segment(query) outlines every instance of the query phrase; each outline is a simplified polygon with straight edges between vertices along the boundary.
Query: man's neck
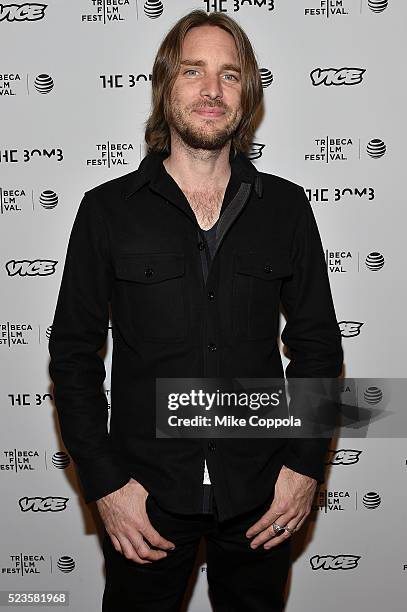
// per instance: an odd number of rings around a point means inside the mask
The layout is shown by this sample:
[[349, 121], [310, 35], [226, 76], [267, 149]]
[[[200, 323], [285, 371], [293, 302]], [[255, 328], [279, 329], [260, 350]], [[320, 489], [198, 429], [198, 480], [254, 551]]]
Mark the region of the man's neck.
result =
[[181, 188], [187, 191], [202, 191], [224, 189], [228, 182], [231, 174], [231, 168], [229, 160], [230, 146], [230, 141], [227, 146], [220, 150], [193, 149], [185, 146], [171, 146], [171, 153], [163, 162], [165, 169], [174, 179]]

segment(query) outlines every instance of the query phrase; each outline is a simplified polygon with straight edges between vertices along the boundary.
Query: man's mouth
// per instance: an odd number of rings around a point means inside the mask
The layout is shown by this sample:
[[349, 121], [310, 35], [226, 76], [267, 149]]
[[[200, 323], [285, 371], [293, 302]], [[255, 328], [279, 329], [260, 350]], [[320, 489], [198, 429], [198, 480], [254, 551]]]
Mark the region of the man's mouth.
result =
[[211, 117], [217, 117], [222, 115], [225, 114], [225, 110], [218, 108], [207, 108], [209, 107], [205, 108], [197, 109], [195, 112], [202, 116]]

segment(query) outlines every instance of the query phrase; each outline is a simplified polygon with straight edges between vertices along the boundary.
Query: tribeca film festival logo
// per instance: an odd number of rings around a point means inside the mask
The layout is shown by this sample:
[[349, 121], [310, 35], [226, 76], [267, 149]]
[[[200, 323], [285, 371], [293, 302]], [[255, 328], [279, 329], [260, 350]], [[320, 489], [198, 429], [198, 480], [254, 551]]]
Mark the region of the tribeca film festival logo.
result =
[[40, 344], [44, 341], [47, 345], [51, 335], [52, 325], [48, 325], [43, 333], [40, 325], [24, 322], [24, 323], [12, 321], [4, 321], [2, 324], [0, 321], [0, 345], [11, 347], [18, 344], [22, 344], [26, 345], [31, 344], [34, 338]]
[[14, 448], [2, 450], [0, 462], [0, 472], [13, 473], [38, 471], [42, 469], [49, 470], [51, 466], [57, 469], [63, 470], [69, 467], [70, 463], [70, 457], [65, 451], [58, 451], [52, 454], [50, 460], [47, 451], [41, 453], [36, 449], [22, 449]]
[[59, 202], [59, 197], [55, 190], [50, 189], [46, 189], [40, 192], [38, 196], [35, 195], [33, 190], [30, 195], [24, 188], [7, 188], [7, 189], [0, 187], [0, 215], [9, 214], [18, 214], [29, 211], [32, 212], [36, 211], [38, 206], [44, 210], [51, 210], [55, 209]]
[[53, 574], [53, 568], [56, 567], [61, 573], [69, 573], [75, 570], [76, 566], [75, 560], [71, 556], [65, 555], [58, 557], [55, 564], [52, 555], [21, 553], [9, 555], [9, 565], [0, 565], [0, 575], [18, 575], [22, 577], [35, 575]]
[[136, 2], [128, 0], [91, 0], [88, 2], [89, 12], [81, 15], [81, 22], [97, 22], [105, 24], [113, 22], [123, 22], [129, 15], [129, 9], [135, 7]]
[[7, 321], [0, 324], [0, 345], [10, 348], [16, 346], [32, 344], [36, 338], [33, 325], [29, 323], [18, 323]]
[[361, 556], [357, 555], [352, 555], [341, 554], [337, 555], [315, 555], [309, 559], [312, 570], [348, 570], [355, 569], [358, 565]]
[[5, 21], [12, 22], [37, 21], [43, 19], [45, 15], [45, 10], [47, 9], [47, 5], [38, 3], [25, 3], [21, 4], [9, 3], [2, 3], [0, 6], [0, 22]]
[[164, 3], [160, 0], [147, 0], [143, 3], [138, 0], [90, 0], [88, 3], [89, 8], [88, 13], [81, 15], [81, 21], [85, 23], [97, 22], [105, 25], [114, 22], [124, 22], [128, 17], [134, 13], [137, 20], [142, 16], [151, 19], [157, 19], [164, 13]]
[[[32, 323], [26, 322], [5, 321], [0, 323], [0, 345], [12, 348], [15, 346], [23, 345], [28, 346], [34, 343], [39, 344], [43, 343], [48, 344], [52, 328], [52, 324], [44, 328], [44, 333], [40, 324], [36, 325]], [[111, 326], [109, 326], [108, 330], [109, 340], [111, 337]], [[26, 398], [27, 396], [23, 394], [22, 398]], [[30, 404], [21, 404], [25, 406]]]
[[22, 345], [26, 346], [34, 344], [40, 344], [44, 343], [48, 344], [50, 330], [51, 326], [45, 327], [45, 331], [43, 333], [41, 326], [28, 322], [2, 321], [4, 322], [0, 322], [0, 345], [10, 348]]
[[36, 159], [49, 159], [53, 158], [60, 163], [64, 159], [62, 148], [53, 148], [49, 150], [45, 148], [41, 149], [31, 149], [33, 150], [24, 149], [20, 151], [17, 149], [0, 149], [0, 164], [9, 164], [23, 162], [29, 162]]
[[364, 148], [362, 148], [361, 139], [353, 139], [349, 137], [333, 137], [328, 136], [314, 139], [315, 149], [304, 154], [304, 161], [314, 161], [327, 163], [336, 162], [341, 162], [351, 160], [361, 160], [365, 154], [372, 159], [379, 159], [385, 155], [387, 148], [383, 140], [376, 138], [370, 140]]
[[[364, 6], [362, 2], [356, 3], [350, 0], [321, 0], [312, 7], [308, 7], [304, 9], [304, 16], [321, 16], [327, 18], [345, 16], [357, 11], [358, 7], [361, 14], [363, 12]], [[388, 0], [367, 0], [366, 5], [369, 10], [374, 13], [380, 13], [386, 10], [388, 6]]]
[[[360, 510], [359, 500], [360, 496], [358, 491], [340, 490], [331, 490], [326, 488], [318, 489], [312, 507], [312, 511], [316, 513], [321, 512], [327, 513], [332, 512], [339, 512], [352, 510], [356, 511]], [[381, 505], [381, 496], [376, 491], [370, 491], [363, 494], [361, 498], [362, 504], [362, 508], [367, 510], [376, 509]]]
[[206, 12], [222, 12], [226, 13], [231, 11], [236, 12], [243, 8], [250, 9], [264, 9], [268, 11], [274, 10], [275, 6], [275, 0], [203, 0]]
[[17, 73], [9, 73], [7, 74], [0, 74], [0, 96], [16, 96], [17, 94], [21, 94], [29, 96], [31, 93], [48, 94], [54, 89], [54, 82], [51, 76], [43, 73], [38, 75], [33, 78], [33, 83], [31, 77], [27, 74], [22, 77]]
[[384, 255], [375, 251], [370, 252], [365, 256], [361, 256], [360, 252], [353, 252], [349, 250], [345, 250], [337, 251], [326, 249], [325, 254], [326, 262], [328, 270], [331, 274], [342, 274], [352, 272], [362, 272], [360, 271], [374, 272], [381, 271], [385, 263]]
[[132, 143], [114, 143], [107, 141], [106, 143], [96, 144], [97, 156], [93, 158], [86, 159], [86, 166], [104, 166], [109, 167], [122, 165], [124, 166], [128, 165], [131, 155], [127, 154], [134, 151], [134, 147]]

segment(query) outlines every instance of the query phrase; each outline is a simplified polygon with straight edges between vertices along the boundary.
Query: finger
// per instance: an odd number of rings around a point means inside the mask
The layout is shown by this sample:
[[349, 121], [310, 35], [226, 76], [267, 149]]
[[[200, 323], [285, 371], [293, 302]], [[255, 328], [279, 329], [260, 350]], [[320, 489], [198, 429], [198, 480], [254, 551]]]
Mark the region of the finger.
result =
[[292, 530], [290, 531], [286, 530], [279, 535], [271, 539], [264, 544], [263, 548], [267, 550], [273, 547], [277, 546], [283, 541], [288, 538], [292, 537], [295, 531], [297, 531], [299, 525], [302, 521], [299, 523], [294, 521], [290, 521], [284, 525]]
[[130, 540], [133, 547], [138, 557], [144, 560], [151, 561], [155, 561], [166, 557], [168, 553], [165, 551], [152, 549], [149, 545], [149, 543], [145, 541], [140, 533], [137, 532], [131, 536]]
[[141, 564], [150, 563], [152, 562], [146, 559], [146, 560], [140, 557], [132, 542], [128, 538], [121, 534], [118, 537], [123, 554], [126, 558], [134, 561]]
[[272, 522], [277, 521], [277, 517], [281, 516], [281, 512], [277, 514], [270, 506], [270, 509], [265, 512], [254, 524], [250, 526], [245, 535], [249, 538], [261, 532], [269, 526]]
[[114, 534], [109, 534], [111, 540], [114, 548], [115, 548], [116, 551], [122, 554], [122, 549], [119, 541], [116, 536], [112, 535]]
[[147, 514], [145, 524], [138, 529], [141, 533], [148, 541], [152, 546], [165, 550], [170, 550], [175, 548], [175, 544], [162, 536], [160, 534], [152, 525]]
[[285, 530], [285, 531], [280, 534], [282, 535], [275, 536], [275, 537], [271, 539], [263, 545], [263, 548], [267, 550], [277, 546], [283, 542], [285, 540], [291, 537], [291, 533]]
[[[308, 518], [308, 514], [306, 514], [299, 522], [296, 526], [295, 524], [295, 531], [300, 530], [303, 525], [307, 519]], [[292, 526], [290, 525], [289, 525], [290, 527]]]
[[288, 526], [292, 531], [286, 531], [282, 534], [282, 538], [279, 536], [274, 538], [270, 540], [264, 544], [264, 548], [268, 549], [278, 545], [282, 540], [292, 536], [302, 527], [308, 516], [308, 512], [304, 515], [297, 515], [296, 519], [285, 524], [286, 528]]
[[286, 532], [282, 532], [277, 535], [274, 531], [272, 525], [275, 521], [279, 526], [284, 526], [291, 521], [296, 524], [296, 514], [290, 513], [286, 513], [281, 515], [274, 521], [269, 521], [267, 525], [263, 531], [262, 531], [251, 541], [250, 545], [253, 549], [263, 544], [274, 537], [278, 539], [283, 538]]

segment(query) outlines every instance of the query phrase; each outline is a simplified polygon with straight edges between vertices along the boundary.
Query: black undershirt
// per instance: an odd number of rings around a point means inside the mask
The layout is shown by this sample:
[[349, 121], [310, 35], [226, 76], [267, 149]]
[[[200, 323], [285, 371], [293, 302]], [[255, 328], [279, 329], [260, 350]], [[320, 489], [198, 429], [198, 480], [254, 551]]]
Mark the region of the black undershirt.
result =
[[204, 233], [205, 239], [208, 245], [209, 250], [211, 259], [212, 259], [213, 254], [215, 247], [216, 228], [217, 228], [218, 221], [215, 222], [215, 223], [210, 229], [206, 230], [202, 230]]

